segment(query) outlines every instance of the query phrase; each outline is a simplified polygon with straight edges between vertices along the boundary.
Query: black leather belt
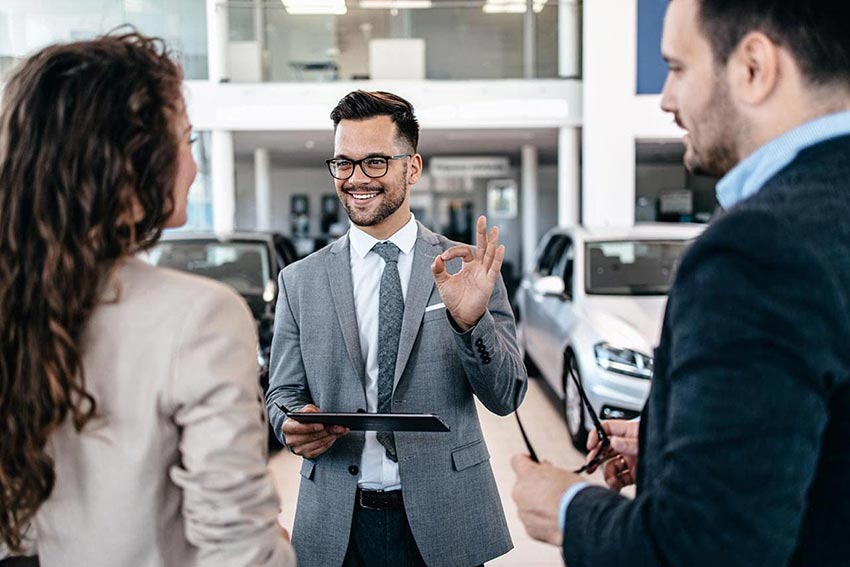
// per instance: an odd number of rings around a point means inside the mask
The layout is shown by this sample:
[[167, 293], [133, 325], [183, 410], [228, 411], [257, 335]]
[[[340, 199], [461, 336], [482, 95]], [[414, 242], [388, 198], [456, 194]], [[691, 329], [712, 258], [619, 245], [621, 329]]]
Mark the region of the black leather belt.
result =
[[403, 509], [402, 490], [389, 491], [375, 490], [362, 490], [357, 488], [357, 502], [362, 508], [369, 509]]

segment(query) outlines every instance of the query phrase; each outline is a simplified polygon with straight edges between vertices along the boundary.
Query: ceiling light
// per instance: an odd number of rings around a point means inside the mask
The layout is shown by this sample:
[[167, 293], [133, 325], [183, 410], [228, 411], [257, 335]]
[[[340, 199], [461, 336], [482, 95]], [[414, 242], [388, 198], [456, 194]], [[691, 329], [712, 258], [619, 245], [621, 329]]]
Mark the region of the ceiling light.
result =
[[[525, 13], [527, 9], [527, 4], [526, 0], [487, 0], [482, 8], [485, 13]], [[548, 0], [533, 0], [533, 9], [535, 13], [540, 13], [546, 4]]]
[[347, 13], [345, 0], [281, 0], [287, 12], [291, 15], [342, 15]]
[[360, 0], [359, 6], [363, 9], [424, 9], [432, 7], [432, 0]]

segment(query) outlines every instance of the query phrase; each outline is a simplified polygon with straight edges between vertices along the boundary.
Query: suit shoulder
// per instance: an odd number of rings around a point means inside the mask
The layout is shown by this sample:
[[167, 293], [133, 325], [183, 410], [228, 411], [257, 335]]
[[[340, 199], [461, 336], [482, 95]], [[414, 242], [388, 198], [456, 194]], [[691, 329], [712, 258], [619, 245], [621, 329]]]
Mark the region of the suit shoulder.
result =
[[437, 245], [442, 250], [446, 250], [454, 246], [465, 244], [454, 240], [452, 240], [439, 233], [433, 232], [423, 227], [421, 237], [426, 239]]
[[336, 249], [342, 246], [342, 238], [330, 243], [318, 250], [293, 263], [286, 266], [281, 272], [280, 278], [289, 279], [305, 273], [314, 273], [318, 269], [322, 269], [329, 255], [341, 252]]

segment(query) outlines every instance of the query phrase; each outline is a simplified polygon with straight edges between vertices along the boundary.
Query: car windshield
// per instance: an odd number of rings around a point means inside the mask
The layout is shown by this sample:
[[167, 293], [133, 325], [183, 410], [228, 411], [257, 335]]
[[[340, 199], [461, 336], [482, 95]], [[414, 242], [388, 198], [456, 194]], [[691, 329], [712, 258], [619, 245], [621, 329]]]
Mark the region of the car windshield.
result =
[[262, 295], [267, 281], [271, 278], [267, 247], [262, 243], [228, 242], [187, 240], [185, 241], [162, 241], [150, 252], [150, 260], [155, 265], [172, 268], [212, 278], [231, 286], [242, 295]]
[[691, 241], [679, 240], [621, 240], [623, 241], [590, 242], [586, 244], [586, 293], [604, 295], [665, 295], [671, 287], [680, 257]]

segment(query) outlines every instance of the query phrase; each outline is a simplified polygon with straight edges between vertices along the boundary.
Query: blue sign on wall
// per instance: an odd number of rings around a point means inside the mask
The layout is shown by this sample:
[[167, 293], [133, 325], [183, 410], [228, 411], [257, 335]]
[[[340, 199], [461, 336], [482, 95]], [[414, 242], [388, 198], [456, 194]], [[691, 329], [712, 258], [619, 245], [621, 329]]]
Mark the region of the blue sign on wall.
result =
[[637, 94], [657, 94], [661, 93], [666, 76], [667, 68], [661, 57], [660, 49], [664, 15], [669, 0], [638, 0], [637, 31]]

